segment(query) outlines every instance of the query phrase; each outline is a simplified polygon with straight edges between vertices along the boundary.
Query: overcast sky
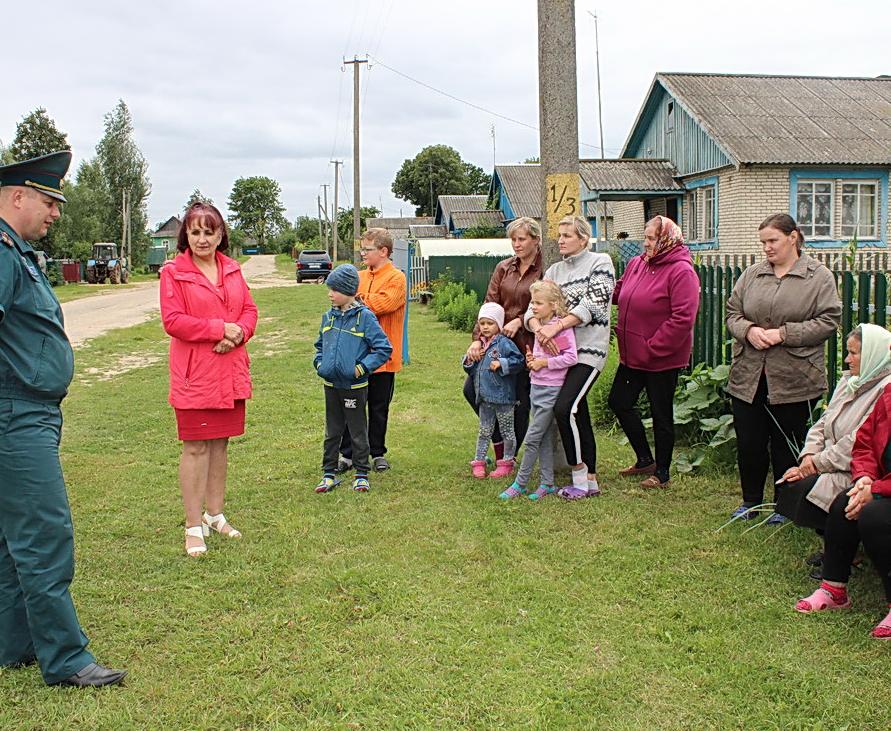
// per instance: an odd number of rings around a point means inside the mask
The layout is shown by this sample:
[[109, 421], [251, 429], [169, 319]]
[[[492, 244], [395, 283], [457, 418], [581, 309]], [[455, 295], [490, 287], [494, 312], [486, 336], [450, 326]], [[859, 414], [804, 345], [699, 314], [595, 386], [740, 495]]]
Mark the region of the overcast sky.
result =
[[[492, 115], [496, 113], [538, 127], [537, 8], [535, 0], [354, 0], [296, 1], [164, 0], [144, 3], [45, 0], [39, 3], [3, 3], [3, 101], [0, 107], [0, 140], [9, 144], [23, 115], [44, 106], [73, 146], [75, 165], [92, 156], [103, 131], [103, 117], [122, 97], [132, 112], [137, 143], [148, 161], [152, 192], [147, 208], [152, 225], [179, 211], [196, 186], [224, 209], [235, 179], [262, 174], [280, 181], [288, 218], [314, 213], [321, 183], [333, 183], [332, 158], [344, 159], [341, 206], [352, 206], [352, 67], [342, 68], [343, 57], [372, 57], [361, 69], [362, 204], [382, 207], [386, 216], [413, 215], [413, 206], [392, 196], [390, 185], [402, 162], [429, 144], [454, 146], [464, 158], [491, 172], [493, 160], [492, 124], [495, 128], [495, 160], [510, 164], [538, 154], [538, 132]], [[891, 75], [891, 2], [879, 0], [726, 3], [683, 3], [577, 0], [579, 114], [582, 157], [598, 157], [593, 19], [588, 11], [598, 13], [606, 156], [617, 156], [656, 71], [863, 76]], [[490, 111], [480, 111], [407, 79], [405, 75]]]

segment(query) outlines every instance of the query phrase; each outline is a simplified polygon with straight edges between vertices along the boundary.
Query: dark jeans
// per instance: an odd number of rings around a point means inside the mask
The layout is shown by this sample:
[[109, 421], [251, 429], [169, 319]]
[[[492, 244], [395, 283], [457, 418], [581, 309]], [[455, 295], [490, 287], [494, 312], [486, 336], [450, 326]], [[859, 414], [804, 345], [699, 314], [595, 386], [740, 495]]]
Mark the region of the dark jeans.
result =
[[[524, 368], [516, 374], [516, 389], [517, 403], [514, 410], [514, 428], [517, 441], [516, 449], [519, 450], [525, 438], [529, 423], [530, 411], [530, 388], [529, 371]], [[472, 379], [468, 376], [465, 380], [463, 388], [463, 395], [475, 412], [479, 414], [479, 408], [477, 403]], [[504, 441], [497, 424], [491, 440], [494, 444]]]
[[595, 367], [579, 363], [569, 368], [564, 382], [554, 408], [555, 418], [563, 446], [567, 462], [571, 467], [584, 462], [590, 474], [596, 472], [596, 444], [586, 396], [588, 392], [600, 373]]
[[608, 405], [614, 412], [635, 453], [638, 465], [652, 463], [653, 458], [642, 421], [637, 406], [638, 398], [642, 390], [646, 389], [652, 417], [656, 458], [656, 473], [662, 482], [668, 480], [675, 438], [674, 428], [673, 399], [678, 379], [679, 369], [656, 372], [635, 369], [619, 364], [608, 399]]
[[846, 583], [850, 576], [851, 564], [855, 557], [860, 542], [880, 576], [887, 600], [891, 602], [891, 511], [891, 499], [883, 498], [875, 499], [863, 507], [857, 520], [847, 520], [844, 512], [849, 500], [844, 491], [832, 503], [826, 524], [823, 570], [824, 579], [835, 582]]
[[791, 467], [797, 465], [797, 454], [805, 441], [811, 409], [811, 401], [797, 402], [777, 405], [768, 403], [766, 378], [762, 375], [753, 403], [749, 404], [735, 397], [731, 397], [737, 443], [738, 465], [744, 502], [753, 505], [764, 502], [764, 485], [769, 471], [772, 467], [774, 479], [778, 479]]
[[825, 530], [825, 526], [828, 515], [824, 510], [808, 500], [807, 496], [814, 486], [820, 475], [812, 475], [796, 482], [784, 483], [775, 488], [777, 499], [776, 512], [794, 521], [797, 526], [814, 529], [818, 533], [822, 535]]
[[[370, 376], [367, 389], [368, 437], [371, 458], [384, 456], [387, 452], [386, 443], [386, 436], [390, 403], [392, 399], [395, 387], [395, 373], [389, 372], [375, 373]], [[346, 459], [352, 459], [352, 450], [349, 426], [344, 431], [340, 446], [340, 452]]]
[[325, 385], [326, 427], [322, 467], [324, 475], [333, 475], [338, 462], [338, 455], [342, 438], [345, 428], [349, 427], [352, 443], [353, 464], [357, 475], [367, 475], [370, 469], [369, 458], [369, 449], [366, 407], [368, 396], [368, 388], [352, 389], [338, 389]]

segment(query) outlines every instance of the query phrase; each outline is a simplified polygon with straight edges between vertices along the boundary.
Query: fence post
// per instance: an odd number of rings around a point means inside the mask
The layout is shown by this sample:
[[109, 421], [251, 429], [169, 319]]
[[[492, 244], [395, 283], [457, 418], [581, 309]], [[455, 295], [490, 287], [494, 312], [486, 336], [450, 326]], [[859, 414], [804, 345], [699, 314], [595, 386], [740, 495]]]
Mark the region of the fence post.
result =
[[874, 273], [874, 296], [875, 302], [874, 323], [885, 328], [887, 321], [887, 279], [884, 271]]

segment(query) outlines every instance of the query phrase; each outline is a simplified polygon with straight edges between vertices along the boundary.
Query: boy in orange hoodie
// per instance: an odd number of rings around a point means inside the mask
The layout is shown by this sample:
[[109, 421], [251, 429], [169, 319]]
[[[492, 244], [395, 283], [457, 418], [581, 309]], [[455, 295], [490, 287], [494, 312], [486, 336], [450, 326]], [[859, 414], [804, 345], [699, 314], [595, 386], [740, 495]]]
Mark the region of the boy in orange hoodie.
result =
[[[366, 268], [359, 272], [358, 297], [376, 316], [393, 349], [390, 359], [370, 376], [368, 386], [368, 433], [372, 465], [375, 471], [382, 472], [389, 469], [390, 465], [385, 456], [387, 451], [386, 438], [389, 410], [395, 387], [395, 374], [401, 370], [402, 364], [404, 323], [407, 299], [407, 287], [406, 276], [392, 263], [393, 240], [388, 231], [382, 228], [371, 228], [366, 231], [360, 241], [360, 252]], [[350, 436], [347, 429], [341, 443], [341, 458], [338, 464], [338, 472], [344, 472], [352, 467], [352, 457]]]

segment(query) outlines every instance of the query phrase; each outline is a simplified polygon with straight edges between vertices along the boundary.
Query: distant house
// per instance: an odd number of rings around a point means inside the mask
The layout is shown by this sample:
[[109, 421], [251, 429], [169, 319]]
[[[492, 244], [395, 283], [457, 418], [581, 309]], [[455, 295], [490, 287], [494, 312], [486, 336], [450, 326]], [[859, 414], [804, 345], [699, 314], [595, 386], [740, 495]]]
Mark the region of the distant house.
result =
[[457, 231], [453, 218], [456, 213], [483, 212], [487, 210], [487, 195], [442, 195], [438, 197], [434, 218], [437, 225], [445, 226], [451, 236], [459, 237], [466, 226], [459, 227]]
[[451, 232], [454, 237], [458, 238], [462, 237], [467, 229], [484, 227], [494, 229], [503, 229], [504, 219], [503, 213], [499, 210], [483, 210], [479, 211], [456, 211], [451, 214]]
[[384, 217], [367, 219], [366, 228], [384, 228], [390, 233], [394, 240], [399, 239], [406, 239], [410, 238], [410, 226], [434, 225], [434, 221], [433, 217]]
[[409, 225], [409, 238], [414, 240], [425, 239], [446, 238], [448, 231], [446, 226], [434, 225]]
[[[638, 166], [629, 181], [617, 183], [618, 178], [601, 179], [589, 170], [584, 198], [589, 204], [607, 200], [615, 218], [615, 230], [625, 230], [632, 239], [642, 237], [644, 221], [660, 212], [679, 221], [692, 248], [726, 254], [759, 252], [757, 226], [769, 213], [788, 212], [803, 229], [809, 248], [842, 248], [855, 236], [860, 247], [887, 247], [890, 237], [888, 201], [891, 166], [891, 78], [848, 78], [658, 73], [654, 79], [622, 151], [623, 162], [648, 161], [658, 166], [663, 182], [650, 189], [643, 185], [657, 170]], [[667, 186], [666, 171], [677, 184], [677, 190]]]
[[177, 240], [182, 222], [177, 216], [172, 216], [155, 231], [150, 234], [152, 246], [166, 246], [168, 252], [172, 252], [176, 250]]
[[[492, 205], [502, 212], [506, 223], [521, 217], [527, 217], [542, 221], [542, 197], [541, 166], [535, 162], [528, 164], [496, 165], [489, 191], [489, 200]], [[597, 232], [598, 212], [594, 204], [590, 206], [584, 206], [580, 211], [592, 225], [595, 236]], [[587, 192], [586, 187], [586, 178], [583, 174], [580, 179], [581, 195], [584, 202]], [[608, 230], [612, 230], [611, 217], [608, 211], [606, 221]], [[580, 161], [584, 163], [592, 161]]]

